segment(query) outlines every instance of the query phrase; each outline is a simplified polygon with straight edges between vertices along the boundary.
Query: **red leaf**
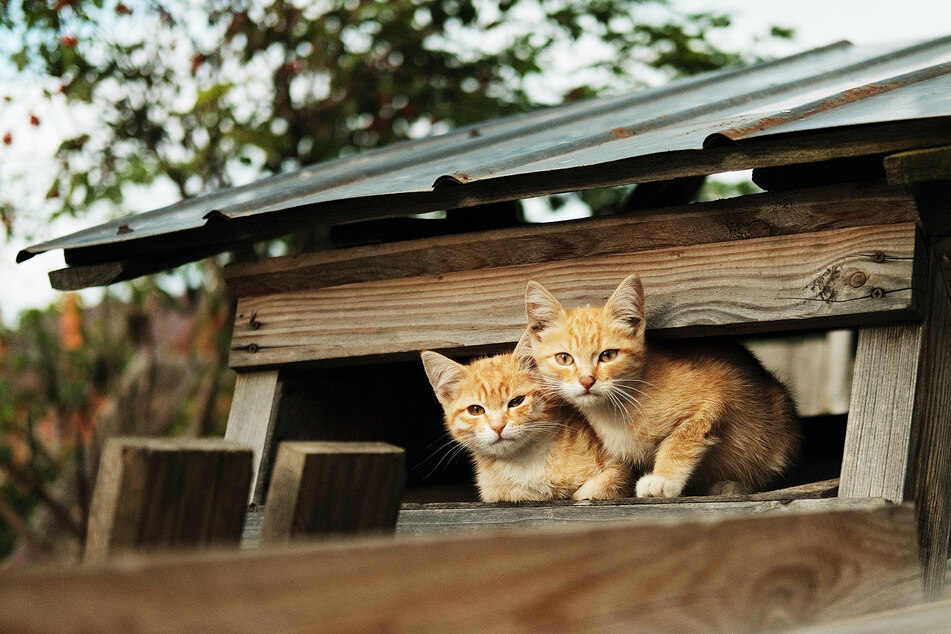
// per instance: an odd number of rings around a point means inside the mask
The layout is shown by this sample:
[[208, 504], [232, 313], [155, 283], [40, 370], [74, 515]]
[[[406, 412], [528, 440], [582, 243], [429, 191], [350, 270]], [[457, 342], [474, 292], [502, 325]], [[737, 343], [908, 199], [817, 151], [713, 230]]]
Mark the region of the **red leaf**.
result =
[[60, 40], [60, 44], [62, 47], [72, 49], [76, 47], [78, 43], [78, 37], [70, 35], [65, 35]]
[[12, 135], [10, 132], [6, 132], [3, 136], [2, 140], [5, 145], [9, 145], [12, 144]]
[[33, 126], [39, 126], [40, 124], [40, 120], [35, 114], [31, 113], [30, 116], [30, 124]]

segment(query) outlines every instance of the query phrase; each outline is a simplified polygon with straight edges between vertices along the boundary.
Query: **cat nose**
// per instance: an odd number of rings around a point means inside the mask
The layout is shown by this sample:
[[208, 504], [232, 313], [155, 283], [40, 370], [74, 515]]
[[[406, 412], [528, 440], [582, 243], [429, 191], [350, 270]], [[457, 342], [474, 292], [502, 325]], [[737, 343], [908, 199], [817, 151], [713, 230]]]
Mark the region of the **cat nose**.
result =
[[499, 422], [494, 422], [489, 425], [492, 430], [495, 431], [498, 436], [501, 437], [503, 431], [507, 424], [505, 421], [497, 421]]
[[590, 375], [585, 375], [587, 376], [582, 376], [579, 380], [579, 382], [585, 390], [590, 390], [592, 386], [596, 383], [596, 378]]

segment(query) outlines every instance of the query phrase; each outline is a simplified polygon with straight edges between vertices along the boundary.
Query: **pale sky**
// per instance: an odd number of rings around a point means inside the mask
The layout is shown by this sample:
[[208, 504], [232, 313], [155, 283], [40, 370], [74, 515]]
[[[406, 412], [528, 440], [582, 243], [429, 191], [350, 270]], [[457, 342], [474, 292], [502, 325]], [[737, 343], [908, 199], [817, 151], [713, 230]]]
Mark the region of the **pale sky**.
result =
[[[772, 0], [670, 0], [674, 6], [689, 11], [723, 11], [733, 16], [734, 26], [718, 43], [730, 48], [745, 48], [754, 34], [764, 34], [770, 25], [795, 28], [797, 38], [789, 44], [784, 43], [769, 52], [776, 56], [783, 56], [846, 39], [861, 44], [926, 39], [951, 34], [951, 3], [932, 0], [866, 0], [860, 1], [814, 0], [797, 0], [791, 3]], [[65, 220], [31, 227], [33, 240], [0, 241], [0, 314], [5, 325], [13, 325], [19, 312], [28, 307], [43, 307], [60, 300], [62, 294], [50, 289], [47, 272], [64, 266], [61, 251], [45, 254], [19, 265], [15, 263], [16, 252], [28, 244], [56, 237], [97, 224], [102, 219]], [[42, 135], [28, 125], [29, 113], [34, 111], [56, 130], [68, 135], [75, 123], [55, 120], [57, 114], [43, 109], [38, 96], [11, 104], [0, 103], [0, 129], [13, 131], [17, 143], [7, 148], [0, 147], [0, 187], [4, 192], [15, 191], [26, 200], [41, 201], [45, 192], [29, 192], [23, 181], [11, 182], [3, 164], [13, 163], [40, 171], [56, 169], [56, 163], [50, 159], [58, 142]], [[135, 211], [143, 211], [173, 202], [170, 192], [159, 192], [137, 204]], [[84, 293], [87, 302], [94, 302], [100, 292]]]

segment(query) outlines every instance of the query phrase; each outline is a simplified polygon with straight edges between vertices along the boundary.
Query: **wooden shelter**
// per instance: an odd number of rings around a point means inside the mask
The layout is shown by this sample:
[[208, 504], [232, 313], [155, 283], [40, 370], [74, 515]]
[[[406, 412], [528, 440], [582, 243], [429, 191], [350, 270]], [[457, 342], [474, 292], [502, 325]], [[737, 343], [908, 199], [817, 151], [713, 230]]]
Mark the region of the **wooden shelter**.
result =
[[[433, 348], [457, 355], [479, 354], [512, 345], [524, 328], [523, 290], [527, 279], [538, 280], [569, 304], [602, 303], [621, 278], [637, 270], [645, 283], [649, 336], [688, 337], [810, 332], [845, 327], [858, 329], [851, 403], [846, 421], [812, 420], [804, 480], [838, 479], [831, 484], [745, 497], [575, 505], [404, 504], [396, 530], [406, 532], [515, 523], [531, 525], [665, 515], [686, 511], [749, 513], [774, 507], [847, 508], [862, 500], [914, 503], [927, 595], [935, 598], [942, 589], [951, 524], [951, 98], [951, 37], [909, 46], [858, 47], [842, 43], [774, 62], [677, 81], [663, 88], [534, 112], [354, 156], [124, 219], [26, 249], [21, 258], [61, 247], [70, 267], [50, 274], [53, 285], [64, 289], [111, 283], [222, 251], [239, 242], [263, 240], [316, 225], [344, 226], [377, 219], [390, 235], [412, 224], [433, 235], [272, 259], [230, 265], [225, 274], [237, 300], [230, 364], [238, 373], [227, 438], [253, 447], [255, 454], [254, 501], [262, 503], [277, 447], [284, 440], [386, 441], [406, 448], [408, 468], [427, 458], [441, 431], [440, 413], [418, 361], [417, 351]], [[471, 230], [503, 204], [536, 196], [636, 183], [627, 212], [575, 221]], [[708, 174], [750, 169], [764, 193], [689, 205], [680, 194]], [[432, 210], [452, 210], [448, 221], [394, 219]]]

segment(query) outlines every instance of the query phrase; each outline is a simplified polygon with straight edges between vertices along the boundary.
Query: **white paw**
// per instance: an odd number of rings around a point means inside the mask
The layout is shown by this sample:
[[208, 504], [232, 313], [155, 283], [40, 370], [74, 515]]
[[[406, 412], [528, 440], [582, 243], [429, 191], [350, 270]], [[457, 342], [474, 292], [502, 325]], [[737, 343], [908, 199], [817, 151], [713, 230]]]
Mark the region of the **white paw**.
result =
[[743, 495], [750, 492], [746, 486], [739, 482], [735, 481], [724, 480], [713, 483], [709, 488], [707, 492], [708, 495]]
[[657, 475], [650, 474], [640, 477], [636, 485], [636, 496], [640, 498], [643, 497], [664, 497], [668, 498], [677, 497], [681, 494], [683, 488], [683, 484]]

